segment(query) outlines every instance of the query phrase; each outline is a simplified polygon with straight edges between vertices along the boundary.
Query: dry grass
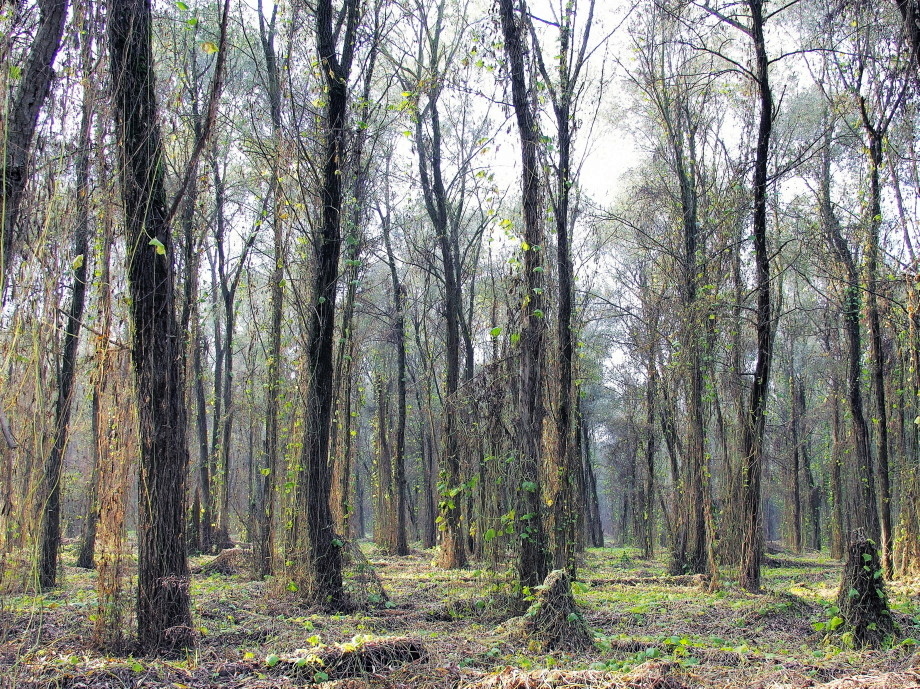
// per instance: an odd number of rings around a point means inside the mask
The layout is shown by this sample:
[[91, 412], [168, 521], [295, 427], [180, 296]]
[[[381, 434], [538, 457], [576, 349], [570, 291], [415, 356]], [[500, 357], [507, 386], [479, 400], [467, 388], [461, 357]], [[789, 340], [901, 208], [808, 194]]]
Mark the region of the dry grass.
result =
[[[63, 588], [49, 594], [8, 596], [4, 601], [5, 642], [0, 645], [0, 686], [22, 688], [172, 687], [257, 689], [304, 686], [330, 673], [320, 667], [304, 672], [284, 661], [362, 646], [385, 648], [393, 638], [408, 638], [425, 652], [360, 667], [353, 676], [322, 684], [341, 689], [505, 689], [606, 687], [610, 689], [728, 689], [788, 689], [826, 685], [826, 689], [917, 686], [911, 641], [876, 651], [846, 648], [838, 637], [814, 630], [813, 624], [826, 620], [840, 577], [840, 563], [783, 555], [781, 567], [764, 570], [768, 592], [757, 596], [738, 591], [725, 571], [722, 591], [707, 594], [694, 580], [671, 581], [664, 574], [664, 562], [644, 561], [621, 549], [590, 550], [587, 556], [575, 597], [589, 627], [597, 634], [595, 647], [582, 652], [545, 651], [500, 630], [510, 608], [499, 577], [484, 570], [442, 571], [433, 566], [434, 551], [416, 551], [404, 558], [381, 556], [370, 546], [363, 546], [389, 597], [384, 605], [347, 615], [328, 615], [300, 604], [292, 595], [276, 593], [281, 586], [250, 580], [244, 575], [196, 575], [191, 583], [198, 646], [183, 659], [165, 660], [100, 653], [92, 647], [95, 573], [66, 567]], [[920, 614], [912, 586], [890, 588], [900, 639], [920, 635], [913, 619]], [[75, 554], [65, 552], [65, 564], [72, 564]], [[875, 685], [856, 676], [875, 676]], [[273, 655], [280, 661], [271, 666], [265, 661]], [[848, 677], [850, 683], [825, 684]]]

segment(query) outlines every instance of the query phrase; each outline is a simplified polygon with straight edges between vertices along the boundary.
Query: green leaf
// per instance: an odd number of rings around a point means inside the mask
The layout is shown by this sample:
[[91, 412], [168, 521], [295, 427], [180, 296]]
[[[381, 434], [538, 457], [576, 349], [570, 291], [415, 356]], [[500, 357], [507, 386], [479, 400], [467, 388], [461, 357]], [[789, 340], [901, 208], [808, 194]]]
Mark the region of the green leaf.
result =
[[854, 598], [859, 596], [859, 592], [854, 588], [850, 588], [848, 592], [848, 596], [851, 598]]
[[138, 662], [136, 660], [131, 666], [131, 670], [136, 673], [139, 673], [144, 671], [144, 666]]
[[496, 533], [495, 529], [491, 528], [484, 533], [484, 541], [489, 542], [496, 537]]
[[493, 337], [498, 337], [501, 333], [503, 328], [499, 327], [493, 327], [490, 331], [490, 335]]
[[862, 557], [865, 562], [870, 562], [872, 558], [872, 556], [868, 553], [864, 553], [863, 552]]
[[187, 11], [189, 10], [189, 6], [184, 2], [178, 1], [180, 2], [176, 2], [176, 8], [182, 11]]
[[81, 255], [76, 256], [73, 261], [71, 267], [75, 271], [81, 268], [84, 264], [84, 254], [79, 254]]
[[831, 632], [836, 629], [844, 623], [844, 620], [838, 616], [834, 616], [828, 623], [828, 627]]
[[159, 255], [166, 255], [166, 247], [158, 238], [154, 237], [148, 242], [149, 246], [155, 247], [156, 253]]
[[276, 654], [270, 654], [265, 658], [265, 662], [268, 667], [274, 667], [279, 663], [280, 659]]
[[521, 485], [522, 489], [528, 492], [532, 493], [537, 490], [538, 486], [535, 482], [529, 481], [524, 481]]
[[202, 51], [208, 54], [213, 54], [218, 52], [218, 45], [211, 41], [206, 41], [201, 44]]
[[315, 682], [324, 682], [329, 680], [329, 676], [327, 672], [319, 671], [315, 673], [313, 678]]

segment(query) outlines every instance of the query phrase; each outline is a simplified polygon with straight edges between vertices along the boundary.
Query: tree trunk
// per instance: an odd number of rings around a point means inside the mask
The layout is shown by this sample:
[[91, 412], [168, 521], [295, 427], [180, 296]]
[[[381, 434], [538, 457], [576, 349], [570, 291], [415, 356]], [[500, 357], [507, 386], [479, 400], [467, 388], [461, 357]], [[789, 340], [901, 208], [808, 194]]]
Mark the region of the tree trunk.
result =
[[649, 333], [652, 343], [648, 348], [646, 372], [646, 408], [645, 437], [645, 480], [643, 494], [642, 517], [642, 539], [643, 555], [644, 559], [653, 559], [655, 551], [655, 471], [656, 436], [655, 428], [657, 391], [657, 366], [656, 357], [657, 347], [655, 343], [657, 339], [657, 308]]
[[278, 470], [281, 342], [281, 331], [283, 314], [285, 255], [281, 209], [282, 198], [279, 185], [281, 142], [281, 92], [278, 63], [274, 45], [277, 10], [276, 4], [269, 24], [265, 22], [261, 0], [258, 5], [260, 33], [268, 80], [267, 92], [273, 131], [273, 172], [270, 191], [273, 244], [273, 257], [269, 293], [269, 339], [265, 371], [265, 433], [263, 446], [264, 476], [261, 485], [256, 526], [257, 536], [254, 552], [257, 564], [256, 570], [263, 577], [274, 573], [273, 558], [275, 551], [275, 501], [274, 496]]
[[406, 513], [405, 447], [406, 413], [406, 359], [404, 297], [406, 288], [399, 281], [390, 235], [389, 220], [387, 215], [382, 224], [384, 241], [389, 268], [393, 293], [393, 308], [394, 312], [392, 325], [394, 346], [396, 350], [396, 378], [397, 394], [396, 423], [394, 431], [395, 439], [392, 458], [393, 465], [392, 486], [394, 503], [392, 508], [395, 521], [393, 549], [394, 554], [402, 556], [410, 554], [407, 542], [405, 518]]
[[757, 313], [757, 358], [745, 422], [742, 428], [742, 525], [743, 533], [739, 571], [739, 587], [749, 591], [758, 591], [760, 587], [760, 569], [763, 545], [761, 517], [761, 487], [766, 404], [769, 387], [773, 345], [773, 316], [771, 305], [770, 255], [767, 240], [766, 200], [768, 180], [768, 166], [770, 139], [773, 121], [773, 102], [769, 79], [769, 66], [764, 37], [763, 0], [748, 0], [751, 17], [751, 36], [754, 46], [757, 88], [759, 99], [759, 122], [754, 164], [752, 229], [756, 269]]
[[151, 40], [151, 9], [149, 0], [112, 0], [109, 5], [109, 35], [116, 129], [121, 157], [122, 194], [126, 217], [130, 309], [133, 325], [133, 355], [138, 400], [140, 453], [138, 538], [138, 596], [137, 623], [140, 646], [149, 653], [190, 646], [193, 642], [188, 589], [188, 568], [184, 544], [187, 464], [186, 425], [179, 340], [175, 315], [171, 243], [163, 181], [164, 163], [156, 111]]
[[842, 316], [847, 342], [847, 398], [855, 443], [855, 462], [861, 487], [858, 514], [854, 516], [870, 538], [878, 538], [880, 530], [876, 500], [874, 468], [869, 445], [869, 431], [864, 409], [862, 394], [862, 344], [860, 320], [861, 304], [859, 278], [854, 258], [843, 235], [831, 203], [830, 190], [830, 155], [828, 134], [823, 155], [820, 205], [823, 226], [837, 263], [843, 269], [845, 282], [843, 293]]
[[16, 253], [15, 238], [18, 213], [28, 177], [28, 168], [31, 146], [41, 109], [49, 92], [54, 75], [53, 64], [59, 49], [67, 14], [68, 0], [38, 0], [39, 22], [19, 83], [19, 87], [9, 100], [10, 105], [5, 126], [5, 152], [1, 177], [3, 213], [0, 228], [0, 298], [4, 297], [7, 287], [8, 269]]
[[792, 449], [792, 463], [789, 473], [789, 478], [792, 491], [792, 520], [791, 529], [792, 541], [791, 546], [794, 553], [801, 553], [803, 541], [802, 536], [802, 505], [800, 479], [801, 473], [801, 452], [800, 419], [798, 403], [797, 390], [799, 383], [794, 373], [789, 379], [789, 394], [791, 415], [790, 420], [790, 425]]
[[195, 385], [196, 422], [198, 446], [200, 503], [199, 540], [197, 546], [202, 553], [211, 553], [214, 548], [213, 530], [212, 525], [213, 519], [211, 507], [211, 465], [207, 434], [207, 412], [202, 361], [202, 353], [206, 346], [198, 334], [201, 324], [196, 312], [196, 333], [192, 346], [192, 369]]
[[438, 491], [440, 495], [439, 520], [442, 535], [439, 565], [445, 568], [460, 568], [466, 566], [467, 556], [462, 530], [461, 509], [462, 491], [458, 424], [459, 402], [457, 398], [460, 370], [460, 344], [459, 317], [461, 309], [461, 296], [458, 280], [456, 259], [451, 248], [447, 195], [442, 176], [441, 151], [441, 135], [438, 102], [439, 93], [435, 90], [429, 94], [429, 102], [426, 109], [430, 117], [431, 134], [430, 147], [424, 135], [421, 118], [417, 121], [416, 133], [420, 174], [427, 212], [434, 227], [437, 242], [440, 249], [444, 284], [444, 311], [446, 334], [446, 373], [442, 437], [443, 443], [439, 474]]
[[878, 469], [878, 498], [881, 544], [881, 560], [885, 575], [890, 578], [893, 573], [893, 536], [889, 466], [889, 449], [888, 410], [886, 401], [885, 366], [878, 302], [880, 283], [878, 276], [879, 248], [879, 234], [882, 220], [880, 170], [883, 163], [883, 133], [874, 129], [870, 123], [863, 103], [863, 125], [869, 135], [869, 163], [870, 189], [867, 226], [868, 232], [868, 243], [866, 254], [867, 310], [870, 338], [871, 374], [875, 393], [876, 441]]
[[[86, 86], [84, 93], [78, 155], [76, 159], [76, 184], [77, 206], [73, 235], [73, 259], [71, 263], [73, 271], [72, 296], [63, 336], [63, 350], [58, 382], [58, 396], [55, 409], [54, 440], [44, 466], [43, 507], [38, 573], [39, 585], [43, 590], [54, 587], [57, 580], [58, 555], [60, 543], [62, 474], [63, 462], [69, 436], [71, 415], [76, 379], [79, 338], [85, 301], [87, 271], [90, 260], [89, 251], [89, 165], [93, 116], [93, 88]], [[92, 61], [92, 44], [88, 30], [81, 51], [85, 84], [91, 83]]]
[[523, 248], [523, 276], [525, 287], [520, 324], [518, 360], [519, 366], [515, 405], [516, 413], [518, 486], [514, 486], [518, 499], [517, 513], [520, 540], [515, 567], [519, 588], [532, 590], [543, 582], [548, 572], [549, 561], [543, 524], [540, 479], [544, 413], [543, 394], [546, 324], [544, 310], [544, 260], [543, 203], [540, 185], [541, 167], [538, 154], [540, 137], [526, 81], [525, 51], [522, 25], [526, 20], [520, 7], [516, 8], [513, 0], [499, 0], [498, 7], [511, 85], [512, 99], [521, 145], [522, 167], [522, 199], [524, 223]]
[[342, 174], [347, 155], [346, 142], [348, 86], [359, 14], [359, 3], [355, 0], [346, 0], [343, 9], [345, 21], [341, 59], [336, 52], [332, 0], [318, 0], [315, 11], [317, 50], [325, 78], [327, 103], [324, 118], [321, 188], [319, 192], [322, 208], [320, 228], [313, 242], [315, 264], [311, 296], [315, 300], [310, 312], [307, 354], [310, 369], [306, 389], [306, 434], [301, 455], [301, 475], [295, 490], [292, 549], [287, 558], [295, 563], [292, 575], [304, 599], [333, 609], [346, 608], [348, 603], [342, 584], [342, 564], [341, 541], [337, 539], [329, 503], [331, 476], [328, 460], [334, 381], [333, 347], [339, 259], [341, 250]]

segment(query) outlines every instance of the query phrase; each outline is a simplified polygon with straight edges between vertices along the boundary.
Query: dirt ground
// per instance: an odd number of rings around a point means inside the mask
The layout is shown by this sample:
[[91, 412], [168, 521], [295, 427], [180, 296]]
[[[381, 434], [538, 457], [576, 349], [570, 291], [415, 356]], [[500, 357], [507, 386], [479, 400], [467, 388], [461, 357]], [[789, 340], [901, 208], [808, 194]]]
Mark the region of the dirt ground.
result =
[[[595, 634], [595, 649], [582, 653], [545, 652], [507, 633], [496, 583], [502, 578], [486, 569], [444, 571], [432, 566], [433, 551], [416, 551], [404, 558], [381, 556], [370, 543], [361, 546], [382, 580], [388, 598], [366, 612], [330, 616], [301, 606], [281, 585], [252, 580], [245, 574], [195, 574], [191, 586], [198, 646], [181, 658], [163, 659], [99, 652], [91, 644], [96, 609], [95, 572], [73, 569], [74, 553], [65, 551], [64, 586], [46, 595], [7, 595], [0, 606], [0, 686], [30, 688], [151, 687], [248, 689], [321, 685], [330, 689], [402, 688], [515, 689], [602, 687], [609, 689], [705, 689], [747, 687], [752, 689], [920, 687], [920, 582], [895, 582], [888, 589], [899, 634], [887, 649], [849, 649], [842, 627], [829, 633], [841, 564], [816, 555], [773, 555], [764, 573], [765, 593], [756, 596], [739, 591], [725, 571], [718, 591], [709, 594], [695, 577], [665, 577], [664, 560], [642, 561], [635, 550], [618, 548], [588, 550], [574, 590], [585, 619]], [[360, 665], [355, 678], [335, 679], [335, 668], [323, 653], [363, 653], [373, 661]], [[416, 655], [403, 656], [389, 638], [399, 637]], [[192, 564], [201, 567], [209, 558], [196, 558]]]

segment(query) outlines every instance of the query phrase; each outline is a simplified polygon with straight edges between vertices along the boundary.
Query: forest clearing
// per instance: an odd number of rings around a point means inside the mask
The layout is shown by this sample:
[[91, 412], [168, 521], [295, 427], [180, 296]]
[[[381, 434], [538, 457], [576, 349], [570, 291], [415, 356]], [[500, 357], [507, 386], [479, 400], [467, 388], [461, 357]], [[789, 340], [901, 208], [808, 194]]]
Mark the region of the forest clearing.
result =
[[[500, 578], [485, 570], [441, 570], [431, 565], [435, 552], [414, 550], [405, 557], [381, 556], [370, 543], [363, 543], [371, 564], [380, 577], [387, 596], [363, 612], [325, 615], [247, 575], [243, 561], [237, 574], [194, 575], [190, 586], [196, 647], [169, 659], [99, 653], [91, 645], [95, 599], [93, 573], [71, 567], [75, 553], [66, 548], [64, 587], [39, 597], [24, 596], [8, 598], [2, 613], [9, 622], [0, 650], [1, 686], [28, 689], [116, 687], [269, 688], [307, 686], [335, 671], [325, 666], [292, 667], [290, 663], [333, 645], [384, 645], [391, 639], [411, 639], [425, 654], [415, 661], [381, 651], [375, 668], [352, 671], [353, 678], [323, 681], [320, 686], [354, 689], [578, 689], [585, 687], [616, 689], [711, 689], [722, 688], [801, 689], [859, 675], [864, 679], [825, 685], [837, 689], [896, 689], [920, 686], [920, 582], [902, 582], [888, 587], [898, 633], [884, 649], [853, 648], [840, 630], [825, 631], [840, 581], [840, 564], [818, 555], [794, 556], [786, 552], [770, 555], [764, 569], [765, 592], [748, 594], [727, 580], [716, 592], [708, 593], [705, 577], [668, 577], [665, 562], [644, 559], [632, 548], [589, 548], [575, 586], [577, 604], [594, 636], [594, 647], [577, 651], [547, 650], [502, 628], [508, 616], [500, 601]], [[214, 558], [194, 558], [198, 566]]]

